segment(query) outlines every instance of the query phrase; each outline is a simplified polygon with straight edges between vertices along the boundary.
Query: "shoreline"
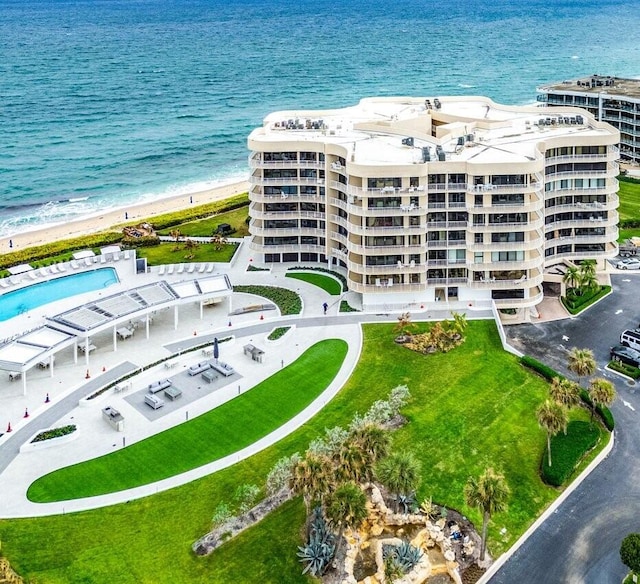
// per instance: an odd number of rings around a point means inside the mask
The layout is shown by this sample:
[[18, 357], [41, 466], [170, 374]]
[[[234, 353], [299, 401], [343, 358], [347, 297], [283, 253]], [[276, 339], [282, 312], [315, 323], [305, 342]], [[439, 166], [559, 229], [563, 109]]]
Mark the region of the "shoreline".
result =
[[248, 181], [242, 180], [219, 185], [206, 190], [165, 197], [152, 201], [110, 209], [105, 212], [99, 212], [73, 221], [45, 226], [7, 236], [0, 237], [0, 255], [48, 243], [54, 241], [67, 239], [104, 231], [118, 224], [128, 223], [134, 224], [143, 219], [208, 203], [223, 200], [248, 191], [249, 187]]

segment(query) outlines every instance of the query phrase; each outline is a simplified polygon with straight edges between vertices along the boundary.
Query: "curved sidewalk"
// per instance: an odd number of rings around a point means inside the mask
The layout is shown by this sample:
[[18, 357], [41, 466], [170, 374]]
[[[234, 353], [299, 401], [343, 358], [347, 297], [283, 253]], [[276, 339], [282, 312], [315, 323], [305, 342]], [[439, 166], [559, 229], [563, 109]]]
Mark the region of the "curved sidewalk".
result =
[[307, 327], [304, 333], [312, 343], [324, 338], [342, 338], [348, 343], [348, 351], [342, 366], [332, 382], [319, 397], [306, 408], [280, 427], [248, 447], [208, 464], [175, 476], [135, 488], [99, 496], [44, 504], [33, 503], [27, 500], [26, 494], [29, 484], [17, 484], [19, 476], [3, 477], [3, 481], [12, 482], [3, 487], [3, 509], [1, 513], [3, 518], [33, 517], [54, 515], [103, 507], [144, 497], [188, 483], [235, 464], [272, 445], [294, 431], [318, 413], [338, 392], [349, 378], [358, 362], [362, 346], [361, 328], [358, 324], [326, 327], [326, 322], [323, 334], [318, 334], [315, 328]]

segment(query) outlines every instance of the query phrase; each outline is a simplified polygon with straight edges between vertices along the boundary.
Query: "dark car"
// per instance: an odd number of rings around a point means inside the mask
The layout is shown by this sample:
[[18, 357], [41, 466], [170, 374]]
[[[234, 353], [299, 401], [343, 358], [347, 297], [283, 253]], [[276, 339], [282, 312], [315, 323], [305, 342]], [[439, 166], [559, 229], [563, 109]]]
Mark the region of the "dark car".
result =
[[621, 345], [616, 345], [610, 349], [610, 355], [611, 359], [620, 362], [636, 367], [640, 367], [640, 351]]

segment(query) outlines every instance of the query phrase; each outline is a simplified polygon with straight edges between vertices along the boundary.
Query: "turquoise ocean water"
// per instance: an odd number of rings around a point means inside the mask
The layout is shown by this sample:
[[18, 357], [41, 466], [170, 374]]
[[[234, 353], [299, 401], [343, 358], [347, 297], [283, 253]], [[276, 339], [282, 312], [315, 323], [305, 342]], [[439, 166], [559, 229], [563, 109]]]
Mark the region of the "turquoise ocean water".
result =
[[640, 2], [636, 0], [386, 0], [224, 0], [0, 0], [0, 237], [50, 223], [58, 223], [109, 208], [183, 192], [192, 192], [247, 175], [246, 135], [272, 110], [342, 107], [372, 95], [411, 95], [480, 94], [510, 105], [534, 102], [536, 85], [594, 73], [633, 77], [640, 76]]

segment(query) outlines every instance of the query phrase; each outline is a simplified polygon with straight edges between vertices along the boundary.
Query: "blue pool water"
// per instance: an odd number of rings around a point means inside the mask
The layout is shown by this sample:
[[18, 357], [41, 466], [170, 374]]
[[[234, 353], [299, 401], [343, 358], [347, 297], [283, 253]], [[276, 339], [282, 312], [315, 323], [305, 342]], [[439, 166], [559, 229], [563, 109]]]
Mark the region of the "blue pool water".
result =
[[38, 283], [13, 291], [3, 294], [0, 298], [0, 321], [4, 321], [43, 305], [79, 294], [105, 288], [115, 283], [119, 282], [115, 268], [101, 268], [101, 269], [69, 275]]

